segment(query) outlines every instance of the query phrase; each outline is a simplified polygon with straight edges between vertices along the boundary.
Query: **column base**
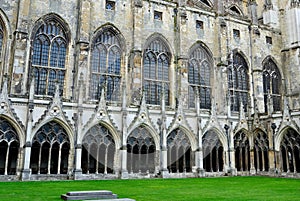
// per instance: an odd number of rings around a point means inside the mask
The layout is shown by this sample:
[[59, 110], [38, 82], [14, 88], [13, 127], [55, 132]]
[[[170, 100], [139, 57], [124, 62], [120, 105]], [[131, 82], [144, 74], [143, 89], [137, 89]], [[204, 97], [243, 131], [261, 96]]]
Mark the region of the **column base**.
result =
[[121, 179], [128, 179], [129, 177], [128, 171], [126, 170], [122, 170], [121, 173]]
[[164, 178], [169, 178], [170, 176], [168, 169], [164, 169], [160, 171], [161, 177]]
[[274, 168], [270, 168], [269, 171], [270, 175], [277, 176], [279, 175], [279, 172], [277, 168], [276, 169]]
[[82, 179], [82, 170], [80, 169], [75, 169], [73, 172], [74, 176], [74, 180], [78, 180]]
[[29, 181], [31, 177], [31, 169], [24, 169], [23, 171], [22, 169], [21, 176], [21, 180], [24, 181]]
[[250, 168], [250, 174], [252, 175], [256, 175], [256, 169], [254, 168]]

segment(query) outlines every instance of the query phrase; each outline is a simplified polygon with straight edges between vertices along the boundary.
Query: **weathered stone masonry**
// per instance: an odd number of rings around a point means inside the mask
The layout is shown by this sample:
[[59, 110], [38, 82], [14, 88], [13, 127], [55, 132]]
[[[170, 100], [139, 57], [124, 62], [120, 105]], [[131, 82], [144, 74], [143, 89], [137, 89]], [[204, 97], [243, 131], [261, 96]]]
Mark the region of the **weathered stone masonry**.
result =
[[300, 65], [299, 61], [300, 21], [300, 2], [296, 0], [242, 0], [191, 0], [185, 1], [133, 0], [0, 0], [0, 180], [103, 179], [109, 178], [198, 177], [224, 175], [229, 173], [233, 175], [274, 175], [299, 178], [300, 170]]

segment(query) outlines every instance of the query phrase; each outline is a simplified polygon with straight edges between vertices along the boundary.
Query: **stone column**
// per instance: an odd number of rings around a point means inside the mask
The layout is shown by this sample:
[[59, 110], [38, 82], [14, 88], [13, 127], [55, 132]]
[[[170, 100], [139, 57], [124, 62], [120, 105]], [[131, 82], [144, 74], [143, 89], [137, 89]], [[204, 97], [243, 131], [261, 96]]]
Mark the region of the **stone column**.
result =
[[127, 138], [128, 132], [127, 127], [128, 129], [127, 120], [127, 114], [128, 116], [127, 109], [127, 99], [126, 86], [124, 83], [123, 87], [122, 106], [122, 124], [121, 143], [121, 147], [120, 151], [121, 161], [121, 178], [124, 179], [128, 179], [127, 161]]

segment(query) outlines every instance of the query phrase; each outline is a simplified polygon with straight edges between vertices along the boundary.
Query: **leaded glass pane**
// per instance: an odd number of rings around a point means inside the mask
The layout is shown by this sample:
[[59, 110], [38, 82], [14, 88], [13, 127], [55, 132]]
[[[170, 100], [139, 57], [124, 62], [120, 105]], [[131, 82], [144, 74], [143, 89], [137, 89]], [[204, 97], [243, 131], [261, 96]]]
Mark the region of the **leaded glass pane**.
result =
[[188, 76], [189, 83], [192, 88], [195, 88], [192, 91], [190, 87], [189, 94], [190, 92], [189, 97], [190, 98], [189, 103], [189, 107], [194, 108], [195, 108], [196, 104], [194, 103], [196, 94], [194, 90], [198, 89], [200, 100], [200, 108], [206, 109], [210, 109], [211, 107], [211, 74], [212, 62], [212, 58], [208, 52], [202, 46], [198, 46], [190, 55], [188, 71]]
[[38, 30], [35, 35], [33, 43], [32, 64], [32, 69], [34, 76], [36, 86], [35, 93], [39, 95], [53, 95], [54, 93], [55, 84], [54, 81], [59, 78], [60, 89], [61, 95], [63, 91], [65, 71], [65, 65], [67, 45], [65, 33], [60, 24], [53, 20], [51, 20], [40, 26]]
[[235, 53], [233, 56], [233, 61], [234, 62], [229, 65], [228, 76], [228, 83], [230, 94], [231, 106], [231, 110], [234, 111], [239, 111], [241, 103], [243, 103], [244, 109], [246, 112], [248, 101], [248, 96], [249, 86], [248, 81], [249, 83], [248, 74], [248, 66], [245, 60], [239, 53]]
[[273, 111], [280, 111], [281, 109], [281, 83], [281, 76], [279, 71], [275, 63], [270, 59], [266, 62], [265, 63], [263, 69], [263, 84], [264, 94], [265, 110], [267, 113], [268, 101], [268, 95], [270, 95], [272, 99], [273, 103]]
[[[99, 99], [100, 95], [99, 90], [99, 86], [104, 83], [106, 91], [106, 97], [108, 101], [119, 101], [120, 97], [120, 92], [119, 88], [121, 76], [121, 53], [120, 42], [115, 33], [111, 30], [105, 28], [97, 38], [95, 42], [94, 46], [92, 50], [91, 69], [91, 80], [90, 95], [92, 99]], [[95, 77], [99, 78], [95, 80]]]
[[167, 106], [169, 103], [169, 91], [166, 89], [169, 83], [169, 69], [170, 61], [169, 52], [167, 46], [164, 42], [157, 38], [150, 43], [146, 49], [144, 54], [143, 67], [143, 76], [144, 80], [143, 85], [146, 97], [146, 104], [160, 105], [161, 103], [162, 88], [165, 87], [165, 99]]

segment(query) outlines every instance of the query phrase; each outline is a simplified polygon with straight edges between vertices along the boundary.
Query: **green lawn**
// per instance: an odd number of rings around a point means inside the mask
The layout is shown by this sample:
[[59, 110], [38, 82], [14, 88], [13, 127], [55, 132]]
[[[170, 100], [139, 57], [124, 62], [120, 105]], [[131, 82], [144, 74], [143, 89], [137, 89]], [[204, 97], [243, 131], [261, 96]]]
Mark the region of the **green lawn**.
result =
[[265, 177], [222, 177], [220, 178], [204, 178], [182, 179], [160, 179], [138, 180], [112, 180], [90, 181], [60, 181], [38, 182], [0, 182], [0, 200], [3, 201], [55, 201], [60, 201], [60, 195], [69, 191], [88, 190], [110, 190], [114, 193], [118, 194], [119, 198], [131, 198], [137, 201], [180, 201], [219, 200], [285, 200], [300, 200], [300, 179], [294, 179], [275, 178]]

